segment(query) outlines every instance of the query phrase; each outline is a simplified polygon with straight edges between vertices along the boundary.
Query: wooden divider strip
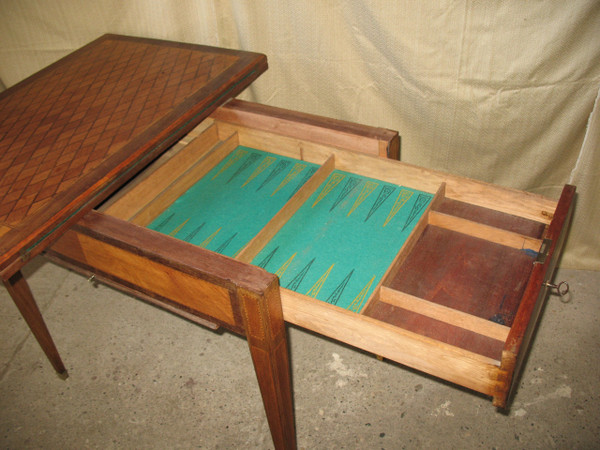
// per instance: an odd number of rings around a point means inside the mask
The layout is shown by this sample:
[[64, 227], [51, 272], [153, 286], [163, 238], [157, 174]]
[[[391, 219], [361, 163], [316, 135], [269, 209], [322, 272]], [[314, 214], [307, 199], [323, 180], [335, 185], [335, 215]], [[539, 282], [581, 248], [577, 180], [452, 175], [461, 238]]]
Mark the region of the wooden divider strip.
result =
[[398, 159], [399, 144], [397, 131], [357, 124], [343, 121], [245, 101], [233, 99], [213, 112], [212, 117], [221, 121], [278, 134], [322, 144], [335, 146], [376, 155]]
[[506, 326], [451, 308], [392, 289], [382, 285], [379, 296], [379, 300], [386, 303], [459, 327], [499, 341], [505, 342], [507, 338], [510, 328]]
[[335, 168], [335, 160], [333, 154], [298, 191], [286, 204], [244, 248], [238, 255], [236, 259], [240, 261], [250, 263], [262, 249], [277, 233], [324, 181]]
[[[147, 204], [136, 214], [132, 217], [130, 221], [138, 225], [145, 226], [152, 222], [158, 216], [179, 197], [220, 162], [233, 150], [239, 145], [237, 135], [233, 134], [226, 141], [220, 141], [200, 160], [187, 170], [183, 171], [187, 166], [178, 168], [181, 174], [172, 181], [170, 185], [161, 191], [152, 201]], [[157, 174], [151, 179], [160, 178], [161, 174]]]
[[525, 236], [520, 234], [486, 225], [462, 218], [435, 211], [431, 211], [429, 218], [429, 223], [438, 227], [454, 231], [502, 245], [517, 249], [525, 249], [537, 252], [540, 248], [542, 242], [541, 240]]
[[[183, 138], [175, 146], [163, 155], [136, 178], [134, 182], [120, 190], [110, 201], [98, 210], [124, 220], [129, 220], [146, 205], [150, 202], [180, 176], [182, 168], [191, 167], [219, 142], [216, 126], [211, 126], [204, 129], [202, 133], [188, 143]], [[150, 176], [158, 172], [159, 176]]]

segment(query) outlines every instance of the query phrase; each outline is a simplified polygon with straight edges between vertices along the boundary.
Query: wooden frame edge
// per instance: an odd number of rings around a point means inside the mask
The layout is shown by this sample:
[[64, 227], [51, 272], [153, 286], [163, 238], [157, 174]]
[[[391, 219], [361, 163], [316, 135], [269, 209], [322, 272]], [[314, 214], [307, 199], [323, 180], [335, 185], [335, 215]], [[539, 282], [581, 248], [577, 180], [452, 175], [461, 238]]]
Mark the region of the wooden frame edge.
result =
[[552, 241], [545, 263], [535, 263], [512, 326], [503, 351], [501, 366], [502, 381], [497, 392], [494, 393], [493, 405], [504, 410], [508, 407], [519, 376], [524, 364], [528, 348], [536, 328], [538, 320], [547, 297], [547, 289], [544, 284], [551, 279], [565, 240], [573, 213], [576, 187], [571, 185], [565, 185], [553, 217], [544, 237]]
[[[251, 127], [275, 133], [284, 134], [291, 137], [300, 138], [322, 144], [333, 146], [341, 146], [352, 150], [364, 152], [396, 160], [400, 160], [400, 139], [397, 131], [364, 125], [295, 111], [241, 100], [232, 99], [213, 113], [212, 117], [218, 120]], [[271, 120], [265, 121], [265, 116]]]

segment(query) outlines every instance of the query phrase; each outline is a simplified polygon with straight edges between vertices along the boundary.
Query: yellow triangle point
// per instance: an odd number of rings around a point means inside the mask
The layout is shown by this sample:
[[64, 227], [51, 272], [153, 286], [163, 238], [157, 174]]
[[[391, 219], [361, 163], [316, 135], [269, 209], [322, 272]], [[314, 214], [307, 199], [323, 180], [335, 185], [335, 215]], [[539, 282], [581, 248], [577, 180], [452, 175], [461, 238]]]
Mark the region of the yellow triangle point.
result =
[[289, 172], [279, 185], [273, 192], [270, 196], [273, 196], [282, 188], [286, 185], [300, 173], [306, 166], [306, 164], [296, 163]]
[[376, 276], [374, 275], [367, 284], [359, 293], [352, 302], [348, 308], [348, 310], [355, 312], [359, 312], [364, 302], [374, 280]]
[[399, 194], [383, 225], [384, 228], [389, 222], [412, 196], [413, 192], [405, 189], [401, 189]]
[[238, 149], [236, 153], [228, 160], [212, 178], [213, 179], [217, 178], [219, 175], [230, 167], [241, 158], [248, 153], [246, 150]]
[[352, 207], [346, 216], [350, 216], [359, 205], [368, 197], [379, 184], [375, 182], [370, 181], [366, 181], [366, 182], [361, 191], [359, 195], [356, 199]]
[[215, 231], [200, 244], [199, 243], [199, 247], [206, 248], [208, 245], [220, 231], [221, 229], [221, 227]]
[[267, 156], [266, 156], [256, 168], [253, 172], [244, 183], [241, 187], [244, 187], [261, 173], [273, 163], [276, 159], [275, 157]]
[[281, 278], [294, 258], [295, 257], [297, 253], [294, 253], [277, 271], [275, 274], [280, 278]]
[[315, 298], [318, 294], [321, 288], [328, 277], [328, 276], [332, 269], [335, 264], [332, 264], [329, 268], [317, 281], [307, 292], [306, 295]]
[[316, 206], [326, 195], [338, 185], [345, 176], [345, 175], [341, 173], [337, 173], [333, 172], [324, 188], [321, 191], [319, 195], [313, 204], [312, 207]]
[[172, 231], [169, 234], [169, 236], [175, 236], [185, 225], [190, 219], [189, 218], [187, 219]]

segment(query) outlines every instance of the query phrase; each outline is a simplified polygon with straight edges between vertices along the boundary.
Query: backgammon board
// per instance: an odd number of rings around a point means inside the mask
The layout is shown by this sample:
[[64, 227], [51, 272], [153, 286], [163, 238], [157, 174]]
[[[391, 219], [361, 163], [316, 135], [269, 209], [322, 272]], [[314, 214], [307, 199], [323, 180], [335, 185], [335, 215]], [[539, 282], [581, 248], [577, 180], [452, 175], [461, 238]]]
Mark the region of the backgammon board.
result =
[[[356, 312], [360, 311], [409, 235], [434, 195], [344, 171], [334, 170], [278, 233], [253, 260], [252, 264], [277, 274], [283, 287]], [[319, 165], [245, 147], [238, 147], [204, 177], [194, 185], [147, 227], [230, 257], [235, 257], [317, 170]]]

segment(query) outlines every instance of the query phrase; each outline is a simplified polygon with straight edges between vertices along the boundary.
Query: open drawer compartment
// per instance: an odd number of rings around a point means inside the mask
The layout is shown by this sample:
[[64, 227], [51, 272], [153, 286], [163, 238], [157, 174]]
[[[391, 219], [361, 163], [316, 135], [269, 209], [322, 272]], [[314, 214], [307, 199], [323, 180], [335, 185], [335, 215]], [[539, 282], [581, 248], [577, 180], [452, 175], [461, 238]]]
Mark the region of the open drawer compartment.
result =
[[[493, 397], [495, 406], [505, 407], [514, 378], [518, 372], [546, 294], [543, 284], [550, 279], [570, 216], [574, 188], [566, 186], [559, 201], [422, 168], [379, 157], [397, 153], [398, 137], [389, 131], [311, 117], [235, 100], [219, 109], [192, 134], [58, 240], [49, 253], [54, 259], [199, 322], [238, 330], [241, 319], [216, 300], [195, 299], [185, 261], [176, 262], [179, 251], [205, 259], [218, 252], [245, 264], [256, 265], [279, 276], [284, 320]], [[140, 274], [151, 269], [169, 274], [162, 285]], [[166, 255], [175, 262], [161, 268]]]

